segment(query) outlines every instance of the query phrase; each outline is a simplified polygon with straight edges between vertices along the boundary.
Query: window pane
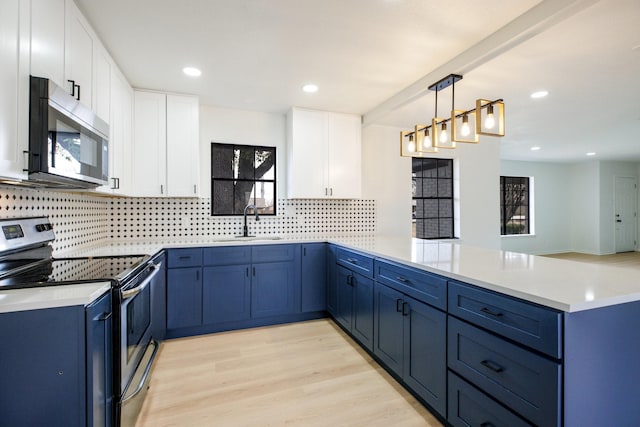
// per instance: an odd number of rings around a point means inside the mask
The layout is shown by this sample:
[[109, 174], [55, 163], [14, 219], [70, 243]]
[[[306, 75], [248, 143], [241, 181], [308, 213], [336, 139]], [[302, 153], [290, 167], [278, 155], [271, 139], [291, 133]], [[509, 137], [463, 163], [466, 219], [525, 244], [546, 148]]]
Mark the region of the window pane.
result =
[[222, 144], [212, 144], [211, 149], [211, 170], [213, 178], [223, 178], [234, 179], [234, 153], [233, 146]]
[[423, 159], [417, 158], [412, 158], [412, 173], [417, 177], [423, 177], [423, 171], [422, 173], [423, 163]]
[[452, 190], [452, 183], [450, 179], [440, 179], [438, 180], [437, 191], [437, 196], [440, 197], [444, 197], [451, 198], [453, 197]]
[[234, 154], [236, 167], [236, 174], [234, 177], [238, 179], [254, 179], [254, 148], [248, 146], [244, 147], [240, 146], [236, 146], [234, 150]]
[[438, 176], [437, 173], [437, 159], [424, 159], [423, 164], [423, 176], [426, 177], [430, 177], [435, 178]]
[[438, 201], [436, 198], [435, 200], [429, 199], [425, 199], [424, 201], [425, 207], [424, 205], [425, 213], [425, 218], [437, 218], [438, 216], [439, 209], [438, 208]]
[[412, 181], [412, 186], [413, 196], [414, 198], [418, 197], [419, 198], [423, 197], [423, 179], [419, 178], [414, 178]]
[[415, 213], [416, 218], [421, 219], [425, 217], [424, 205], [424, 201], [420, 199], [419, 199], [415, 201], [416, 203], [416, 215]]
[[443, 218], [452, 218], [453, 216], [453, 209], [452, 205], [451, 200], [445, 200], [447, 199], [443, 200], [439, 200], [439, 206], [438, 217]]
[[451, 219], [445, 219], [441, 218], [439, 222], [439, 237], [442, 238], [452, 238], [453, 236], [453, 220]]
[[275, 214], [275, 186], [274, 182], [264, 182], [260, 181], [255, 183], [254, 190], [255, 199], [255, 204], [258, 208], [260, 214]]
[[233, 181], [222, 181], [212, 180], [212, 213], [215, 215], [228, 215], [233, 213], [233, 194], [234, 190], [233, 185]]
[[423, 195], [424, 197], [433, 198], [438, 197], [438, 180], [434, 178], [425, 178], [423, 184]]
[[243, 214], [245, 207], [250, 204], [255, 204], [253, 195], [253, 191], [254, 181], [235, 181], [234, 204], [234, 214]]
[[255, 180], [275, 180], [275, 164], [276, 158], [275, 153], [275, 149], [256, 149], [255, 154]]
[[440, 178], [453, 178], [452, 168], [453, 162], [450, 160], [438, 160], [437, 164], [438, 168], [437, 176]]

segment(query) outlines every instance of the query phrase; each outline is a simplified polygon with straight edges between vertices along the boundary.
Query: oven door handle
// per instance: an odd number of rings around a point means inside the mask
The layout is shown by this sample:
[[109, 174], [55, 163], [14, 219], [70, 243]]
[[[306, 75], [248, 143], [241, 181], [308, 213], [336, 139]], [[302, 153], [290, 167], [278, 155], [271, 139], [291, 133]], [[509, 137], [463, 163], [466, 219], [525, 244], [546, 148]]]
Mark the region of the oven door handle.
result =
[[154, 270], [143, 282], [134, 288], [126, 290], [121, 291], [122, 301], [129, 299], [134, 297], [143, 291], [158, 273], [160, 270], [163, 262], [161, 262], [157, 264], [150, 264], [150, 268]]

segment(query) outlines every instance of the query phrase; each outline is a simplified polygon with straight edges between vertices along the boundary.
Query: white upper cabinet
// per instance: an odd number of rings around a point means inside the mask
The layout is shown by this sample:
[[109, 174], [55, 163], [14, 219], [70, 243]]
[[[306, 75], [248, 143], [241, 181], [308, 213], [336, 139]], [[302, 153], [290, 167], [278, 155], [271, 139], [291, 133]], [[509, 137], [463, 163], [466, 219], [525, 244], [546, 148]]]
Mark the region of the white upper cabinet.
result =
[[134, 95], [134, 129], [133, 152], [133, 186], [131, 194], [135, 196], [144, 196], [157, 197], [166, 195], [166, 95], [162, 93], [139, 91], [135, 90]]
[[31, 74], [38, 77], [48, 78], [61, 87], [69, 87], [64, 77], [65, 45], [65, 28], [63, 24], [66, 20], [65, 13], [65, 0], [31, 0]]
[[287, 139], [288, 173], [287, 193], [289, 198], [340, 198], [345, 199], [361, 197], [361, 117], [356, 115], [292, 108], [287, 115]]
[[199, 193], [199, 103], [198, 97], [175, 95], [167, 95], [167, 192], [169, 196], [178, 197], [197, 197]]
[[134, 98], [134, 142], [133, 195], [142, 196], [197, 197], [199, 193], [199, 102], [197, 97], [142, 91], [136, 90]]
[[112, 95], [111, 91], [112, 69], [112, 61], [105, 48], [100, 43], [94, 43], [94, 49], [93, 54], [94, 64], [93, 68], [94, 72], [93, 85], [93, 109], [96, 114], [108, 123], [110, 122], [111, 114], [111, 99]]
[[129, 195], [132, 190], [133, 110], [133, 90], [123, 76], [116, 67], [112, 67], [110, 79], [110, 128], [109, 151], [109, 185], [98, 187], [97, 191], [110, 194], [123, 195]]
[[26, 179], [27, 157], [25, 153], [28, 148], [28, 105], [29, 83], [29, 0], [1, 0], [0, 5], [0, 135], [0, 178], [21, 179]]
[[[64, 87], [68, 88], [71, 94], [87, 106], [93, 109], [94, 49], [94, 35], [90, 26], [73, 1], [74, 0], [66, 0], [65, 41], [65, 83]], [[109, 117], [102, 117], [104, 121], [108, 121]]]

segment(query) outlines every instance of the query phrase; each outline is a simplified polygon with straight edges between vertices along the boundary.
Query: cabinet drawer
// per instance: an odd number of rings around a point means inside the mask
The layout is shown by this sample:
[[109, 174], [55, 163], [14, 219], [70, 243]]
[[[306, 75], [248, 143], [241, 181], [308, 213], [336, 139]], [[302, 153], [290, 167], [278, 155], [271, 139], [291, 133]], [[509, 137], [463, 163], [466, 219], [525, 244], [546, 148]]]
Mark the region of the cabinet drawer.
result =
[[275, 245], [260, 245], [252, 246], [252, 259], [253, 263], [271, 262], [292, 261], [296, 258], [296, 251], [300, 245], [290, 244], [277, 244]]
[[560, 410], [561, 366], [555, 362], [469, 324], [449, 316], [448, 323], [448, 367], [525, 418], [538, 425], [551, 426], [560, 425]]
[[232, 265], [239, 264], [251, 264], [251, 246], [230, 246], [228, 247], [211, 247], [203, 249], [203, 260], [205, 266]]
[[167, 260], [168, 268], [198, 267], [202, 265], [202, 248], [186, 248], [184, 249], [172, 249], [168, 250]]
[[338, 248], [337, 253], [337, 263], [344, 266], [369, 278], [373, 278], [373, 258], [369, 256], [359, 253], [342, 248]]
[[448, 312], [454, 315], [556, 358], [562, 358], [561, 330], [562, 326], [562, 313], [530, 303], [463, 284], [450, 281], [448, 285]]
[[448, 413], [447, 420], [454, 427], [484, 426], [503, 427], [531, 427], [532, 425], [519, 417], [493, 400], [477, 389], [453, 373], [449, 371], [448, 376]]
[[376, 280], [404, 293], [413, 297], [418, 300], [446, 311], [446, 302], [447, 284], [445, 279], [435, 275], [407, 267], [384, 261], [375, 260], [375, 274]]

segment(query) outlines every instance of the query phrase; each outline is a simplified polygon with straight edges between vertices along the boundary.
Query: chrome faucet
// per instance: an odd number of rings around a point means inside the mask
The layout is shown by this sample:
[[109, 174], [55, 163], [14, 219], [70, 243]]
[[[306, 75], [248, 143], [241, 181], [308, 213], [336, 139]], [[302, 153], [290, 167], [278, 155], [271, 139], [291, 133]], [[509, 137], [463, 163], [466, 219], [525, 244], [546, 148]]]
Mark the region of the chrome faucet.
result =
[[243, 236], [241, 237], [254, 237], [248, 235], [247, 216], [247, 210], [251, 208], [253, 209], [255, 216], [255, 220], [259, 222], [259, 216], [258, 211], [255, 205], [251, 204], [248, 204], [244, 209], [243, 215], [244, 217]]

